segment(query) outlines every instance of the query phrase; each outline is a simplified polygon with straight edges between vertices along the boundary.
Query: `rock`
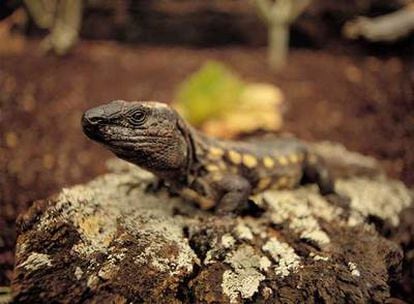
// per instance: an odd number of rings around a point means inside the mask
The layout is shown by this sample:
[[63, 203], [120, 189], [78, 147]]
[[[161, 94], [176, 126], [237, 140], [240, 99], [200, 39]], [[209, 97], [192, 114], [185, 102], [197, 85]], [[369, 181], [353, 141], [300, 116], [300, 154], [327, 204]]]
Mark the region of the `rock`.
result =
[[[268, 191], [251, 198], [259, 207], [252, 213], [237, 217], [219, 217], [210, 212], [201, 211], [191, 204], [169, 194], [165, 189], [155, 193], [147, 190], [153, 179], [153, 175], [120, 161], [111, 161], [112, 173], [101, 176], [86, 184], [64, 189], [52, 198], [35, 202], [31, 209], [19, 219], [19, 234], [16, 251], [15, 279], [12, 284], [14, 303], [56, 302], [117, 303], [304, 303], [383, 303], [391, 298], [391, 287], [400, 274], [403, 252], [398, 243], [387, 239], [376, 229], [377, 219], [387, 224], [390, 229], [398, 230], [401, 213], [412, 205], [413, 195], [401, 182], [387, 179], [371, 160], [367, 161], [371, 174], [355, 174], [364, 170], [352, 170], [336, 181], [338, 195], [321, 196], [314, 185], [303, 186], [294, 191]], [[364, 158], [328, 143], [319, 149], [341, 151], [332, 162], [357, 166]]]

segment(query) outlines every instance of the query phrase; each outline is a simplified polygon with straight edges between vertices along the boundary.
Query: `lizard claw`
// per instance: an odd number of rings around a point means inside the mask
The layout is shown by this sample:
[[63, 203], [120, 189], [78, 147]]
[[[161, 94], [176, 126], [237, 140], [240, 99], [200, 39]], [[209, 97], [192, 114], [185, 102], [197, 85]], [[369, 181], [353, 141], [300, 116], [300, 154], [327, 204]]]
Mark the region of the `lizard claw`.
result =
[[149, 183], [146, 187], [145, 192], [150, 193], [155, 193], [160, 191], [165, 185], [164, 180], [160, 179], [155, 179], [153, 182]]

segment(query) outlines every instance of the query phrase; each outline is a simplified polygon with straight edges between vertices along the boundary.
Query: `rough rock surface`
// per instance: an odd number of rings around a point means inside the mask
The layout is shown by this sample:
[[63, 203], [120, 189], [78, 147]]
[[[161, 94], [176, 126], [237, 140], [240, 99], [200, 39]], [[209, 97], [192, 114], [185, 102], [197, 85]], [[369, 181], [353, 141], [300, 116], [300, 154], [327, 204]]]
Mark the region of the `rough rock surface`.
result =
[[403, 252], [398, 244], [383, 237], [374, 224], [380, 220], [392, 227], [398, 227], [400, 219], [399, 214], [412, 204], [413, 194], [402, 183], [388, 179], [379, 172], [375, 162], [336, 145], [325, 143], [313, 146], [319, 153], [336, 156], [328, 159], [331, 167], [346, 173], [336, 181], [338, 195], [322, 197], [312, 184], [293, 191], [269, 191], [252, 198], [257, 207], [239, 217], [218, 217], [210, 212], [201, 211], [178, 197], [172, 197], [164, 190], [155, 193], [147, 190], [153, 179], [152, 175], [120, 161], [113, 161], [109, 166], [112, 172], [85, 184], [66, 189], [50, 199], [36, 202], [28, 212], [20, 217], [13, 290], [15, 303], [57, 302], [114, 303], [300, 303], [382, 303], [391, 298], [391, 287], [400, 275]]

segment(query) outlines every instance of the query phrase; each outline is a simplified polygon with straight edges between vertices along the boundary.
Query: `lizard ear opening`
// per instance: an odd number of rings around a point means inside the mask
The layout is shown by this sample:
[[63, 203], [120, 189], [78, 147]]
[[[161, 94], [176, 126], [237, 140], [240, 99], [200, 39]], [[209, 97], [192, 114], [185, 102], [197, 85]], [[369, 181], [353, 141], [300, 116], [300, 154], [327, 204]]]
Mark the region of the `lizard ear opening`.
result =
[[191, 132], [185, 121], [181, 118], [177, 112], [177, 128], [183, 137], [185, 141], [187, 144], [187, 151], [188, 167], [193, 162], [195, 155], [195, 146]]

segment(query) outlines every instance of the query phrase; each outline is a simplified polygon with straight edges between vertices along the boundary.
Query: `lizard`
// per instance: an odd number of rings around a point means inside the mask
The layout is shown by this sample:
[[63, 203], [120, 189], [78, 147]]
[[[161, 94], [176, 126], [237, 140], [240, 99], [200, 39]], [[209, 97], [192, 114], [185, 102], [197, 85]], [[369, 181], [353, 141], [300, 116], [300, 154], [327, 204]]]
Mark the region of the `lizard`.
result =
[[203, 209], [214, 209], [219, 213], [231, 213], [247, 202], [250, 196], [270, 189], [292, 189], [300, 185], [305, 179], [318, 185], [322, 195], [334, 192], [333, 182], [321, 158], [310, 152], [306, 144], [296, 138], [278, 137], [272, 140], [242, 141], [224, 140], [210, 137], [190, 126], [173, 108], [164, 103], [152, 101], [128, 101], [116, 100], [88, 110], [82, 116], [82, 128], [87, 137], [103, 145], [120, 158], [151, 172], [161, 180], [174, 192], [186, 199], [195, 202]]

